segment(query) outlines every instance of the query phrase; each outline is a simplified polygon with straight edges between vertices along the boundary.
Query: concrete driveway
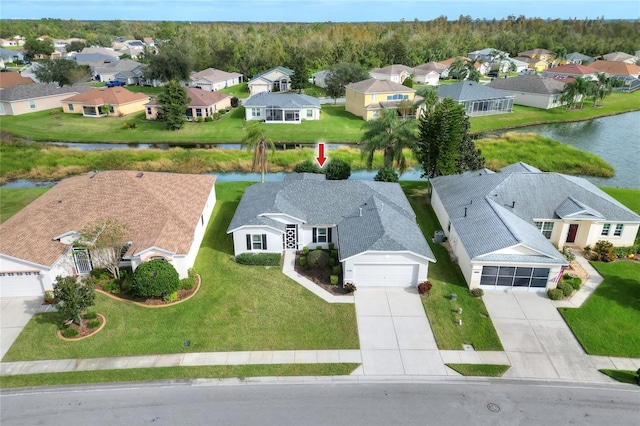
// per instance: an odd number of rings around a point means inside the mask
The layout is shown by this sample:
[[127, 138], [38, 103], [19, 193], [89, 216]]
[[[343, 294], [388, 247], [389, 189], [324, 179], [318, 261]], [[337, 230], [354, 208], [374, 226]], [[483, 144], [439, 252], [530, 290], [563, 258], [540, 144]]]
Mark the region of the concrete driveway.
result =
[[42, 297], [28, 297], [22, 298], [17, 297], [13, 298], [0, 298], [0, 359], [2, 359], [23, 329], [35, 313], [50, 307], [50, 305], [42, 305]]
[[559, 379], [608, 382], [613, 380], [599, 373], [549, 298], [543, 293], [532, 293], [512, 291], [486, 291], [483, 299], [512, 367], [502, 377], [550, 379]]
[[362, 360], [358, 374], [369, 375], [439, 375], [456, 374], [445, 367], [437, 347], [436, 342], [416, 288], [405, 288], [381, 287], [379, 288], [359, 288], [354, 294]]

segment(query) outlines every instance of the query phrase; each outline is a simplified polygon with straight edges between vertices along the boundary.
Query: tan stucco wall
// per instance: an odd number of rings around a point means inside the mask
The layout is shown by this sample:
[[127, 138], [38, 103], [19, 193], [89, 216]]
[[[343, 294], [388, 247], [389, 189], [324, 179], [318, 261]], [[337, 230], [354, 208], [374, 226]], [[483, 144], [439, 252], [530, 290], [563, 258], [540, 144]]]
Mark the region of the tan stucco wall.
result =
[[[62, 104], [63, 112], [65, 113], [82, 114], [83, 110], [82, 103], [74, 102], [64, 102], [63, 100]], [[70, 104], [74, 105], [73, 106], [73, 110], [70, 110], [69, 105]]]
[[358, 92], [350, 88], [347, 88], [345, 94], [346, 101], [345, 106], [346, 111], [350, 112], [355, 115], [360, 117], [367, 121], [373, 119], [375, 115], [374, 111], [367, 111], [366, 106], [372, 103], [375, 103], [387, 100], [387, 96], [398, 94], [408, 95], [408, 100], [413, 101], [415, 93], [411, 91], [405, 92], [388, 92], [369, 94]]
[[[66, 98], [68, 98], [74, 95], [74, 93], [66, 93], [44, 98], [32, 98], [35, 104], [35, 108], [30, 108], [29, 100], [25, 100], [10, 102], [3, 102], [5, 115], [18, 115], [58, 108], [61, 106], [60, 101]], [[10, 104], [10, 108], [6, 108], [8, 104]]]

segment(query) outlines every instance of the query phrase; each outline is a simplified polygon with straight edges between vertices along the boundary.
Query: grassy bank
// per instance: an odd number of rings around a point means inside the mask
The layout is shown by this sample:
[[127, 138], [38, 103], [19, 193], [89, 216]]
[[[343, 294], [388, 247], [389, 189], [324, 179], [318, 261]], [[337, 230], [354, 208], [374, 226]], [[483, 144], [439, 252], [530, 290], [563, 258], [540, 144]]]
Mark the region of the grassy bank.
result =
[[[199, 292], [187, 302], [159, 309], [150, 309], [112, 299], [99, 293], [93, 310], [102, 314], [108, 319], [105, 328], [91, 338], [70, 343], [56, 337], [56, 330], [62, 319], [57, 313], [42, 313], [34, 315], [2, 361], [80, 358], [198, 352], [313, 349], [350, 349], [359, 347], [354, 306], [346, 304], [328, 304], [282, 274], [279, 268], [249, 267], [233, 262], [233, 240], [225, 231], [248, 182], [216, 183], [217, 202], [194, 267], [203, 279]], [[183, 341], [191, 341], [189, 348], [183, 348]]]
[[470, 118], [472, 133], [479, 133], [496, 130], [514, 128], [538, 124], [571, 121], [581, 121], [599, 117], [640, 110], [640, 90], [633, 93], [613, 93], [602, 101], [602, 107], [593, 107], [591, 99], [586, 101], [582, 110], [566, 110], [561, 107], [544, 110], [536, 108], [514, 105], [512, 113]]
[[288, 364], [286, 365], [257, 365], [223, 366], [166, 367], [113, 370], [85, 371], [58, 373], [51, 373], [11, 376], [3, 376], [0, 388], [7, 388], [80, 384], [161, 380], [198, 379], [205, 378], [260, 377], [301, 376], [345, 375], [350, 374], [359, 364]]
[[580, 175], [606, 177], [611, 177], [614, 173], [614, 168], [596, 155], [576, 148], [572, 146], [563, 144], [535, 133], [522, 133], [510, 132], [497, 137], [490, 137], [476, 141], [476, 147], [482, 150], [482, 154], [486, 159], [486, 167], [493, 170], [498, 170], [507, 165], [521, 161], [545, 171], [550, 171], [573, 175]]
[[0, 188], [0, 222], [1, 224], [41, 195], [49, 189], [49, 187], [37, 187], [35, 188], [8, 189]]

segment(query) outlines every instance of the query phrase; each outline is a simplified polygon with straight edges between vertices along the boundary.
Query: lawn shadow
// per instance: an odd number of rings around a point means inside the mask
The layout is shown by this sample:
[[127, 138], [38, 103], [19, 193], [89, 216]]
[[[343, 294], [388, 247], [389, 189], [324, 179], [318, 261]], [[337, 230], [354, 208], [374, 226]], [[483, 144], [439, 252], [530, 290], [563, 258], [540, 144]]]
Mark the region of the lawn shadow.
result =
[[34, 314], [33, 319], [37, 324], [45, 325], [49, 324], [58, 326], [62, 324], [64, 320], [62, 316], [59, 312], [48, 312], [44, 313], [38, 313]]
[[613, 275], [607, 275], [604, 282], [600, 285], [592, 297], [595, 296], [600, 296], [618, 304], [620, 306], [624, 308], [629, 308], [640, 311], [640, 286], [638, 286], [638, 281], [631, 279]]
[[216, 211], [210, 222], [200, 248], [209, 248], [232, 256], [234, 255], [233, 246], [233, 239], [232, 235], [226, 233], [228, 227], [238, 204], [237, 202], [224, 201], [222, 202], [218, 201], [216, 207]]

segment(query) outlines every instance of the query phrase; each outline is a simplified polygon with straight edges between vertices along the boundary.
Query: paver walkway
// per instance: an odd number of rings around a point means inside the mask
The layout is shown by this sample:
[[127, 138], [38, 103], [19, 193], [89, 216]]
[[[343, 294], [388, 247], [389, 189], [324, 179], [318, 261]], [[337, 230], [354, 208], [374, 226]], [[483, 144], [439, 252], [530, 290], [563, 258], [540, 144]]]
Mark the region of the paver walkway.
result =
[[355, 293], [356, 312], [362, 358], [362, 366], [353, 374], [372, 375], [422, 375], [441, 376], [458, 374], [445, 367], [416, 288], [380, 288], [359, 288]]

